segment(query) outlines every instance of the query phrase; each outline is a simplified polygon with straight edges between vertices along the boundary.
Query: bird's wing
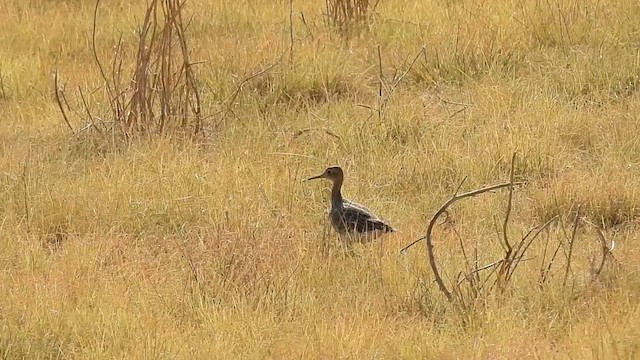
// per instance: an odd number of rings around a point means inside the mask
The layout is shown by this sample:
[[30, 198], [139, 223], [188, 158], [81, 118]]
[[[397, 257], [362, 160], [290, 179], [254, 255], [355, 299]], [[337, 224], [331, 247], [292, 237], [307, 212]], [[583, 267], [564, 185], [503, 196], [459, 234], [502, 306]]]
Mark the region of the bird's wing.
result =
[[358, 203], [348, 200], [344, 199], [344, 205], [345, 209], [348, 208], [352, 208], [357, 210], [355, 211], [360, 211], [364, 213], [365, 214], [362, 215], [370, 217], [368, 218], [378, 219], [378, 217], [370, 210], [364, 206]]
[[379, 230], [386, 232], [392, 232], [394, 229], [365, 208], [355, 203], [350, 202], [344, 204], [344, 209], [342, 215], [342, 221], [344, 222], [345, 228], [362, 233]]

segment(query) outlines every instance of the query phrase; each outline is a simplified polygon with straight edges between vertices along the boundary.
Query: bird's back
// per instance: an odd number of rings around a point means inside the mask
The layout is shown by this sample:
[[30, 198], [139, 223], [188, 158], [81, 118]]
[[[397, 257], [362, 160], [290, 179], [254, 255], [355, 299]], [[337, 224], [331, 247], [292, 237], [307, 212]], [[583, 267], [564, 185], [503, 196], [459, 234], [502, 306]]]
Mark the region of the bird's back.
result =
[[330, 214], [332, 224], [338, 233], [343, 234], [353, 234], [373, 236], [374, 237], [382, 233], [395, 232], [394, 228], [387, 224], [365, 207], [357, 203], [345, 200], [341, 207], [333, 207]]

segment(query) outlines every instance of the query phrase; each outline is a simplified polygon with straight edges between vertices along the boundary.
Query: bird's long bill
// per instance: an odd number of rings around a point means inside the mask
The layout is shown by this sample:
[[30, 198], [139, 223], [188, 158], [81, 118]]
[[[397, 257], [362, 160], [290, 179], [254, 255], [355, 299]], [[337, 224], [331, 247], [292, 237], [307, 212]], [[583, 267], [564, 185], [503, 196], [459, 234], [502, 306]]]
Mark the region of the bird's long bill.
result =
[[307, 179], [306, 181], [317, 179], [323, 178], [323, 175], [325, 174], [320, 174], [322, 175], [315, 176]]

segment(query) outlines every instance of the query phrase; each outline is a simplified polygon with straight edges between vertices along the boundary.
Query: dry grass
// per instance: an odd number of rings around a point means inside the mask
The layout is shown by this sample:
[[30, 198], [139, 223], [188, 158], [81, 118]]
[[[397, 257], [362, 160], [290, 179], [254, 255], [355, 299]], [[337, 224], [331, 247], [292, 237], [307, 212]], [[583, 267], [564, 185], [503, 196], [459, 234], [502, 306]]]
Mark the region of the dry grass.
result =
[[[0, 154], [0, 354], [6, 358], [408, 358], [457, 359], [557, 358], [638, 359], [640, 346], [639, 216], [640, 210], [639, 80], [640, 6], [634, 1], [491, 1], [479, 4], [468, 1], [381, 1], [369, 18], [366, 30], [349, 39], [334, 36], [325, 23], [326, 4], [308, 2], [259, 2], [187, 1], [184, 22], [192, 62], [202, 62], [197, 69], [204, 129], [217, 129], [198, 143], [175, 135], [142, 138], [116, 148], [96, 137], [70, 135], [57, 107], [52, 74], [57, 71], [70, 92], [80, 87], [93, 107], [109, 110], [98, 93], [102, 82], [92, 51], [93, 2], [37, 1], [7, 3], [0, 15]], [[515, 190], [508, 234], [514, 240], [557, 215], [559, 220], [540, 234], [504, 291], [494, 291], [462, 307], [447, 301], [435, 285], [422, 245], [401, 256], [397, 250], [423, 235], [430, 217], [467, 176], [463, 191], [508, 180], [511, 156], [517, 150], [516, 179], [527, 184]], [[499, 242], [507, 195], [496, 193], [459, 202], [450, 211], [447, 223], [434, 228], [434, 246], [444, 279], [449, 285], [466, 266], [459, 243], [483, 265], [505, 256]], [[301, 179], [338, 163], [347, 171], [346, 195], [373, 208], [402, 232], [356, 250], [356, 256], [346, 256], [325, 232], [326, 186], [301, 183]], [[128, 1], [104, 1], [96, 34], [97, 55], [108, 60], [122, 36], [122, 53], [134, 55], [146, 6]], [[617, 243], [611, 260], [597, 277], [592, 270], [601, 252], [595, 224], [603, 228], [606, 239]], [[581, 215], [569, 269], [566, 273], [572, 223], [579, 205]], [[560, 250], [543, 285], [540, 272], [557, 246]]]

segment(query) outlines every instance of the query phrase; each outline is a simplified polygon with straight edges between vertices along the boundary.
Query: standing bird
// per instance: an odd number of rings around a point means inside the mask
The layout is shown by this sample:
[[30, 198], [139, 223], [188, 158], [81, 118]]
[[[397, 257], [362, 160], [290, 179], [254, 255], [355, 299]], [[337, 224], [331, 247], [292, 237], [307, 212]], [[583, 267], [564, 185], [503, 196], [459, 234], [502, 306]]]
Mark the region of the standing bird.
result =
[[[333, 166], [328, 168], [320, 175], [309, 178], [308, 180], [324, 178], [332, 181], [333, 185], [331, 195], [331, 208], [329, 216], [333, 228], [341, 235], [346, 235], [363, 243], [368, 242], [383, 233], [395, 232], [395, 229], [380, 219], [368, 209], [361, 205], [343, 198], [341, 193], [341, 189], [344, 179], [344, 174], [341, 168], [337, 166]], [[359, 235], [359, 238], [354, 237], [353, 235]]]

